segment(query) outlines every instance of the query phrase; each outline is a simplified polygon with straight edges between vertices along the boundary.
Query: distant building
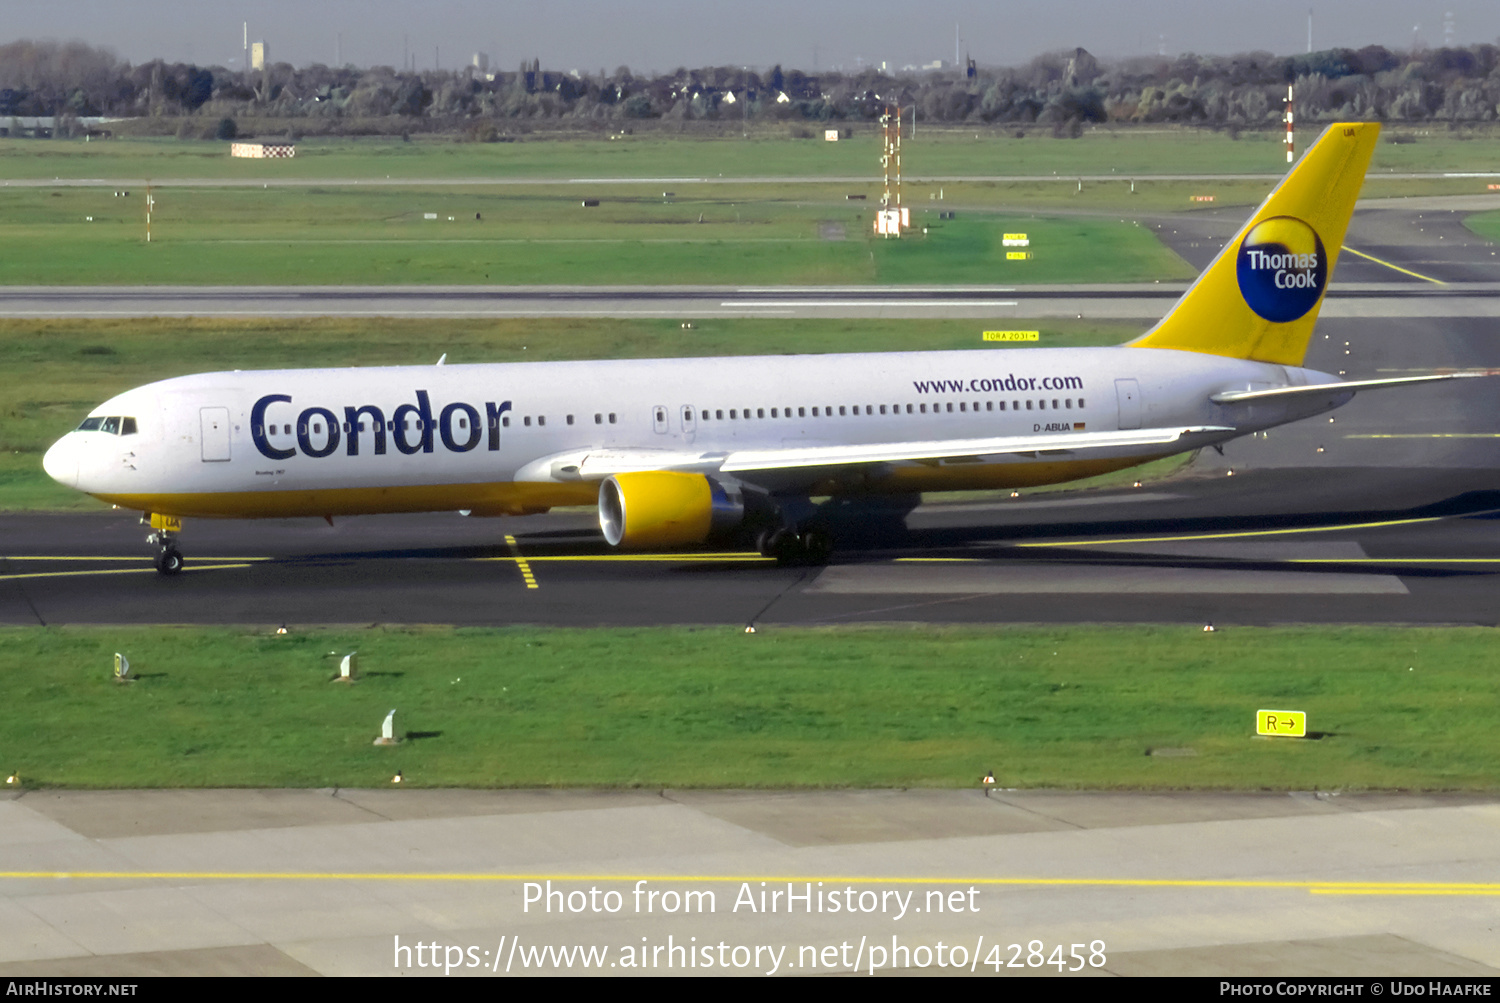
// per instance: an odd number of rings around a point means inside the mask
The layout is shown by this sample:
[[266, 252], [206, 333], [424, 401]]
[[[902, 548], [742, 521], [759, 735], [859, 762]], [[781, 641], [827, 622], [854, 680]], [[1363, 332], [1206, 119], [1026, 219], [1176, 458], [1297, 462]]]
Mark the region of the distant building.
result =
[[235, 142], [231, 144], [231, 157], [240, 158], [263, 159], [289, 159], [295, 157], [295, 145], [291, 143], [279, 142]]
[[489, 73], [489, 57], [487, 53], [477, 52], [472, 55], [471, 65], [481, 75]]
[[258, 41], [251, 44], [250, 66], [252, 70], [263, 70], [266, 66], [268, 54], [267, 49], [267, 44], [263, 41]]

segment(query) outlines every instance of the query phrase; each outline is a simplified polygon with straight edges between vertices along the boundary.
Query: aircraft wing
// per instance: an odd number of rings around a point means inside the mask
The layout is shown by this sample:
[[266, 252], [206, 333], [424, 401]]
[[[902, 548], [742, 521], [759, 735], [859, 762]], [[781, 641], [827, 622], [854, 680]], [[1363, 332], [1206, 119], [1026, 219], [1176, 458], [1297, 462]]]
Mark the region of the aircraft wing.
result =
[[520, 469], [514, 477], [519, 481], [598, 481], [615, 474], [648, 471], [671, 471], [701, 473], [744, 473], [824, 467], [837, 467], [911, 461], [928, 461], [992, 455], [1058, 455], [1125, 447], [1162, 446], [1178, 451], [1196, 447], [1195, 436], [1219, 437], [1235, 430], [1227, 426], [1177, 427], [1083, 433], [1079, 432], [907, 442], [798, 446], [718, 452], [640, 449], [608, 449], [577, 451], [541, 458]]
[[1409, 377], [1348, 381], [1300, 386], [1290, 386], [1256, 390], [1228, 391], [1212, 394], [1209, 399], [1217, 403], [1233, 403], [1247, 401], [1261, 401], [1273, 399], [1333, 392], [1352, 392], [1364, 389], [1376, 389], [1385, 387], [1497, 375], [1497, 371], [1464, 371], [1451, 373]]
[[1193, 447], [1183, 441], [1196, 434], [1233, 433], [1233, 428], [1222, 426], [1199, 426], [1082, 433], [1070, 433], [891, 443], [834, 445], [734, 451], [727, 455], [719, 470], [724, 473], [946, 459], [1007, 454], [1060, 454], [1123, 447], [1162, 445], [1184, 449]]

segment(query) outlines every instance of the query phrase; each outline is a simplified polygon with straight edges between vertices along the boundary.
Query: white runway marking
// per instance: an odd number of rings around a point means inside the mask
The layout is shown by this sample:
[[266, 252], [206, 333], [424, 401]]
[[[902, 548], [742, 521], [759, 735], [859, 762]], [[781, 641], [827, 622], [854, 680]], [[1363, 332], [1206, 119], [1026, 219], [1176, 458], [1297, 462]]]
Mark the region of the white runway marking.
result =
[[896, 307], [906, 308], [919, 307], [1015, 307], [1019, 305], [1018, 301], [983, 300], [930, 300], [924, 299], [902, 300], [846, 300], [842, 301], [809, 299], [792, 301], [723, 301], [719, 305], [726, 308], [775, 307], [800, 308], [873, 308]]

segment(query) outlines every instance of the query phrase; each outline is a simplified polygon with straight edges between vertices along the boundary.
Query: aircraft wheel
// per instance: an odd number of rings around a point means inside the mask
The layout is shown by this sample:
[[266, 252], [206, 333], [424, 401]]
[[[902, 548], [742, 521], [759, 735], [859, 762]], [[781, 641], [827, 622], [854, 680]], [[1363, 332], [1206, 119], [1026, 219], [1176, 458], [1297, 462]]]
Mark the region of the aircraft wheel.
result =
[[800, 563], [804, 555], [801, 541], [797, 535], [787, 529], [781, 529], [773, 533], [768, 543], [771, 552], [766, 556], [775, 557], [779, 565], [784, 567]]
[[804, 559], [807, 564], [814, 566], [821, 566], [827, 564], [831, 556], [833, 548], [832, 541], [826, 532], [819, 530], [812, 530], [803, 534], [800, 541]]
[[773, 546], [773, 542], [784, 530], [768, 527], [760, 530], [756, 537], [756, 549], [762, 557], [769, 558], [778, 556]]
[[179, 573], [183, 566], [183, 558], [180, 552], [175, 548], [164, 548], [158, 553], [155, 563], [156, 568], [162, 575], [173, 575]]

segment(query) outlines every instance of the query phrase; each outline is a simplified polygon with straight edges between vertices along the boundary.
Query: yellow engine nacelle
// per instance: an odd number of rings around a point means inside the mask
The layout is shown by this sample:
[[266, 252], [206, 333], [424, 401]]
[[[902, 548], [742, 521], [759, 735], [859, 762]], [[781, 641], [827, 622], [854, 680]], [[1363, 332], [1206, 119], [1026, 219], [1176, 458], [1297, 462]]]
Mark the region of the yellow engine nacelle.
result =
[[704, 542], [712, 533], [737, 526], [744, 517], [743, 502], [737, 491], [732, 492], [717, 481], [700, 474], [651, 471], [611, 475], [601, 483], [598, 502], [600, 525], [608, 544], [628, 548], [683, 545]]

